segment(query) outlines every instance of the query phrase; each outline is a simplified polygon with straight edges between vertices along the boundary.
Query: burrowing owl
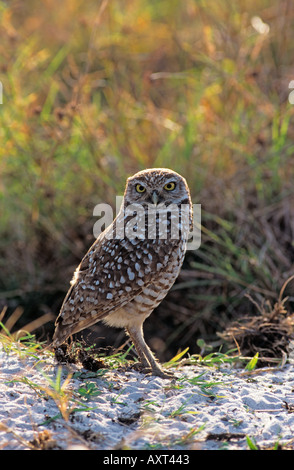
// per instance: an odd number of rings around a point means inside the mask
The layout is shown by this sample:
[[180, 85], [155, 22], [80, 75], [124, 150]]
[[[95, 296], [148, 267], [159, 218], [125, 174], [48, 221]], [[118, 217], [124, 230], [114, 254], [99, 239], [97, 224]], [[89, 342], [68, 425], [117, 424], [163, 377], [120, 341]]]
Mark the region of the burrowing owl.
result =
[[170, 169], [145, 169], [127, 180], [123, 201], [119, 213], [111, 225], [101, 233], [84, 257], [76, 270], [56, 323], [56, 327], [53, 339], [53, 345], [56, 349], [71, 335], [101, 320], [109, 326], [124, 328], [134, 344], [144, 370], [165, 378], [171, 375], [163, 371], [144, 340], [142, 325], [145, 320], [159, 304], [166, 295], [177, 278], [183, 262], [189, 232], [192, 226], [192, 205], [188, 186], [184, 178]]

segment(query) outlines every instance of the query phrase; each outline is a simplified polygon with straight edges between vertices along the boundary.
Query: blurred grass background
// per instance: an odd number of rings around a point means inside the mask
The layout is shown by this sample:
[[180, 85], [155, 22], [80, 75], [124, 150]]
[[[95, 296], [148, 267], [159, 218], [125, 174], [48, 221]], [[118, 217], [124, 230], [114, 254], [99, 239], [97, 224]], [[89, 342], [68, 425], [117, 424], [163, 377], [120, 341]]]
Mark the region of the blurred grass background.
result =
[[[16, 326], [20, 327], [46, 313], [57, 315], [74, 269], [93, 241], [93, 207], [101, 201], [115, 205], [115, 195], [122, 194], [126, 177], [141, 169], [151, 167], [169, 167], [185, 176], [191, 189], [193, 202], [202, 204], [202, 243], [199, 250], [187, 254], [183, 270], [173, 289], [145, 326], [147, 341], [161, 359], [170, 358], [171, 353], [188, 346], [191, 352], [197, 352], [196, 339], [214, 342], [218, 331], [222, 331], [231, 320], [252, 312], [256, 309], [244, 294], [249, 293], [258, 303], [275, 301], [284, 282], [294, 271], [294, 133], [293, 126], [294, 106], [289, 101], [289, 82], [294, 79], [294, 6], [292, 0], [241, 0], [237, 2], [193, 0], [99, 0], [0, 1], [0, 79], [3, 85], [3, 103], [0, 108], [0, 307], [8, 307], [8, 314], [21, 307], [23, 312]], [[98, 343], [119, 345], [123, 340], [123, 333], [112, 332], [97, 325], [95, 336], [105, 337]], [[37, 329], [40, 337], [51, 337], [53, 321]], [[294, 288], [292, 282], [286, 290], [293, 310]]]

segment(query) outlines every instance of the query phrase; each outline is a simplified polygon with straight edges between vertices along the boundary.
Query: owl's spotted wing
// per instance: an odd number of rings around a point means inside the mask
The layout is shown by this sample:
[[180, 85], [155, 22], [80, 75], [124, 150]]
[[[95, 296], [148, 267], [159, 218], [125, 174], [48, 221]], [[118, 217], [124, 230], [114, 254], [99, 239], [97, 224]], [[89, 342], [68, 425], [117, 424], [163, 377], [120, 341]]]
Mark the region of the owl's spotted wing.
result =
[[161, 270], [165, 269], [169, 259], [170, 245], [165, 244], [165, 251], [161, 245], [161, 255], [160, 260], [157, 253], [157, 244], [144, 240], [114, 239], [108, 240], [103, 233], [96, 241], [85, 256], [77, 269], [72, 281], [72, 285], [63, 303], [60, 314], [56, 322], [56, 329], [53, 340], [55, 345], [61, 344], [70, 335], [90, 326], [129, 303], [135, 297], [142, 293], [142, 289], [156, 280]]

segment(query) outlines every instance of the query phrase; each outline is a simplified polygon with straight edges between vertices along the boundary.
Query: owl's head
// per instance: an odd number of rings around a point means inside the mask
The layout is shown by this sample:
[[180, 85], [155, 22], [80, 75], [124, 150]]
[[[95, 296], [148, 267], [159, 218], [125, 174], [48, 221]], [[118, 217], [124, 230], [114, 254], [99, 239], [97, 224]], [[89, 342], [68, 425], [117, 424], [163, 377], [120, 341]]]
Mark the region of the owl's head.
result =
[[186, 180], [179, 174], [169, 169], [161, 168], [154, 168], [141, 171], [130, 177], [127, 180], [124, 198], [125, 205], [133, 204], [135, 203], [144, 205], [147, 204], [152, 204], [156, 205], [163, 204], [166, 206], [172, 204], [191, 204], [190, 193]]

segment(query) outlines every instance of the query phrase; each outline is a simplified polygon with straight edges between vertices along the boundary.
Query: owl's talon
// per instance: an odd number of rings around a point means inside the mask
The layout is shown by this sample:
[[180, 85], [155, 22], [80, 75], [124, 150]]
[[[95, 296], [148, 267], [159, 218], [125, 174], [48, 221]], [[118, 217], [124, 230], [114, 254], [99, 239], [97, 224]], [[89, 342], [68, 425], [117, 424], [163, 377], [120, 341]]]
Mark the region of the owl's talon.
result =
[[170, 379], [174, 378], [174, 374], [172, 372], [161, 370], [163, 369], [157, 368], [146, 367], [146, 368], [141, 369], [141, 372], [149, 376], [156, 376], [165, 379]]
[[147, 376], [157, 376], [166, 379], [170, 379], [174, 378], [174, 374], [172, 372], [163, 370], [159, 367], [155, 367], [153, 368], [140, 362], [139, 362], [132, 365], [132, 369], [139, 372], [144, 374]]
[[174, 374], [172, 372], [166, 371], [159, 369], [160, 370], [155, 369], [157, 370], [152, 370], [152, 375], [158, 376], [164, 379], [172, 379], [174, 378]]
[[144, 364], [141, 362], [137, 362], [131, 366], [133, 370], [140, 372], [146, 373], [144, 372], [147, 371], [151, 372], [151, 369], [146, 362], [146, 364]]

